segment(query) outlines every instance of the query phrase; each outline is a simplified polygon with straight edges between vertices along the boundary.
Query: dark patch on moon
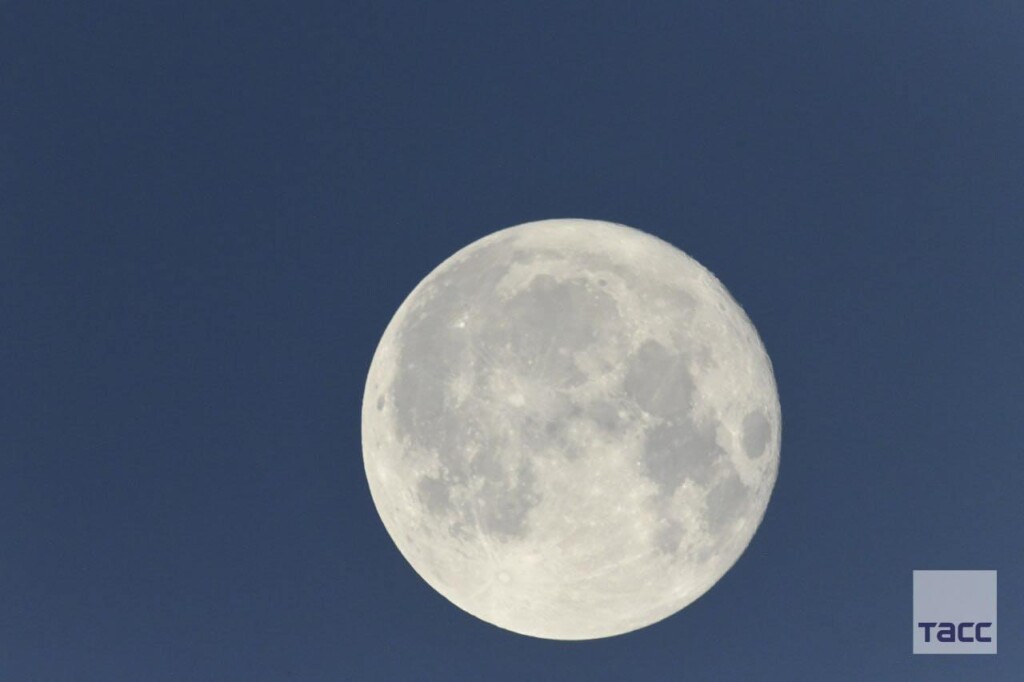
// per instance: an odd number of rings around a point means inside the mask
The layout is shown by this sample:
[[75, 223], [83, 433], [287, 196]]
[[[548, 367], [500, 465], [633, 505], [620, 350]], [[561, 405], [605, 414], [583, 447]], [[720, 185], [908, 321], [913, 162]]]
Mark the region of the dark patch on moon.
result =
[[569, 460], [574, 460], [584, 454], [579, 445], [573, 441], [570, 434], [577, 418], [564, 415], [550, 417], [527, 416], [518, 426], [522, 437], [521, 443], [535, 456], [539, 456], [543, 453], [554, 453]]
[[755, 459], [761, 457], [765, 452], [771, 430], [769, 422], [761, 410], [749, 413], [743, 420], [743, 446], [748, 458]]
[[567, 398], [546, 407], [544, 411], [534, 411], [525, 415], [517, 425], [523, 442], [533, 453], [554, 452], [567, 459], [574, 460], [586, 454], [591, 443], [588, 439], [582, 442], [572, 434], [581, 431], [593, 437], [595, 426], [598, 433], [614, 439], [621, 437], [626, 421], [620, 414], [615, 402], [608, 400], [595, 400], [585, 404], [575, 404]]
[[423, 300], [410, 311], [394, 343], [400, 354], [393, 390], [396, 427], [416, 445], [441, 449], [452, 446], [450, 425], [438, 424], [446, 410], [446, 388], [459, 370], [470, 362], [471, 352], [467, 332], [456, 325], [469, 313], [477, 310], [481, 292], [492, 291], [506, 270], [510, 254], [504, 248], [503, 239], [479, 249], [462, 261], [438, 272], [417, 295]]
[[670, 351], [655, 341], [647, 339], [629, 359], [629, 366], [624, 380], [623, 389], [642, 409], [655, 416], [670, 417], [689, 411], [694, 391], [694, 383], [689, 371], [686, 357]]
[[479, 349], [482, 354], [499, 359], [499, 364], [514, 375], [541, 377], [547, 385], [563, 388], [580, 385], [588, 379], [576, 366], [574, 356], [617, 328], [618, 314], [616, 306], [610, 296], [589, 286], [587, 280], [580, 278], [561, 281], [542, 273], [532, 278], [526, 287], [512, 295], [508, 300], [498, 301], [480, 311], [485, 318], [481, 326]]
[[708, 492], [707, 501], [707, 519], [710, 532], [714, 535], [719, 534], [737, 520], [744, 516], [750, 501], [751, 491], [746, 487], [735, 473], [731, 471], [723, 478]]
[[608, 401], [594, 401], [586, 407], [586, 414], [601, 430], [607, 433], [615, 435], [620, 434], [624, 426], [624, 419], [619, 415], [620, 409], [614, 402]]
[[[578, 407], [551, 397], [542, 412], [533, 405], [514, 404], [494, 390], [493, 380], [497, 370], [513, 381], [533, 382], [558, 392], [588, 380], [575, 364], [575, 355], [622, 332], [615, 300], [584, 277], [562, 280], [543, 274], [532, 277], [522, 289], [503, 298], [495, 288], [513, 262], [534, 258], [519, 252], [476, 252], [433, 279], [423, 291], [425, 298], [398, 333], [399, 365], [392, 388], [396, 428], [414, 444], [405, 453], [435, 451], [447, 476], [421, 478], [416, 492], [429, 513], [443, 515], [502, 540], [524, 534], [529, 511], [541, 501], [532, 469], [517, 457], [535, 452], [541, 445], [554, 446], [571, 458], [580, 454], [569, 433], [574, 422], [589, 417]], [[475, 484], [472, 508], [460, 510], [451, 505], [451, 486]], [[455, 404], [450, 388], [459, 379], [469, 394]], [[615, 428], [614, 408], [596, 414], [606, 428]]]
[[685, 415], [652, 427], [648, 430], [646, 443], [642, 456], [646, 476], [658, 484], [663, 493], [670, 494], [688, 478], [700, 485], [708, 481], [723, 452], [722, 448], [717, 444], [712, 425], [698, 425]]
[[[425, 300], [414, 308], [394, 344], [400, 349], [399, 364], [392, 388], [396, 428], [415, 445], [454, 458], [462, 457], [468, 448], [484, 445], [465, 431], [472, 421], [482, 426], [507, 414], [507, 396], [493, 394], [489, 381], [497, 369], [510, 378], [532, 380], [556, 390], [582, 385], [589, 378], [576, 367], [574, 355], [594, 345], [599, 338], [604, 345], [621, 334], [622, 326], [614, 299], [582, 277], [562, 281], [545, 274], [534, 276], [523, 288], [504, 299], [495, 289], [513, 262], [529, 262], [538, 255], [496, 250], [491, 245], [438, 274], [421, 292]], [[469, 386], [465, 404], [453, 405], [449, 388], [458, 379]], [[486, 433], [494, 430], [483, 426], [478, 431]]]
[[523, 464], [510, 481], [503, 475], [500, 480], [487, 479], [478, 498], [478, 524], [483, 534], [503, 540], [525, 535], [527, 530], [528, 513], [541, 501], [541, 495], [537, 492], [534, 474], [529, 466]]
[[663, 517], [659, 522], [659, 526], [656, 532], [655, 539], [655, 546], [662, 552], [666, 554], [675, 554], [678, 548], [683, 535], [683, 525], [677, 520]]
[[646, 476], [656, 482], [664, 494], [670, 494], [687, 478], [701, 485], [708, 480], [723, 451], [716, 441], [713, 424], [697, 423], [692, 416], [692, 404], [695, 388], [685, 355], [671, 351], [652, 339], [644, 342], [631, 358], [623, 383], [624, 392], [640, 409], [662, 420], [648, 429], [642, 459]]
[[442, 480], [432, 477], [424, 477], [417, 483], [417, 490], [418, 496], [421, 502], [431, 514], [440, 515], [447, 513], [450, 506], [450, 499], [448, 486]]

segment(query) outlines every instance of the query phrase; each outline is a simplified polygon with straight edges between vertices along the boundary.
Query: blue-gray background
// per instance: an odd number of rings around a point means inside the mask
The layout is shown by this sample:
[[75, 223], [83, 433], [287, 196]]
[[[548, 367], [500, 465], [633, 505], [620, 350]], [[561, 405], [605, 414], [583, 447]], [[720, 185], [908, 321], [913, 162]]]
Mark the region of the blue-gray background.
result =
[[[665, 2], [661, 3], [103, 2], [33, 0], [0, 4], [0, 680], [24, 680], [800, 680], [1017, 679], [1024, 664], [1024, 460], [1024, 313], [1024, 6], [1019, 2]], [[562, 644], [517, 636], [484, 624], [452, 607], [418, 578], [395, 550], [372, 506], [362, 468], [358, 425], [362, 385], [377, 340], [402, 298], [441, 259], [488, 232], [528, 220], [566, 216], [609, 219], [647, 230], [682, 247], [720, 277], [754, 320], [774, 362], [784, 414], [782, 471], [763, 525], [745, 555], [717, 586], [685, 611], [645, 630], [608, 640]], [[1000, 570], [1000, 653], [993, 657], [911, 656], [911, 572], [915, 568], [983, 568]]]

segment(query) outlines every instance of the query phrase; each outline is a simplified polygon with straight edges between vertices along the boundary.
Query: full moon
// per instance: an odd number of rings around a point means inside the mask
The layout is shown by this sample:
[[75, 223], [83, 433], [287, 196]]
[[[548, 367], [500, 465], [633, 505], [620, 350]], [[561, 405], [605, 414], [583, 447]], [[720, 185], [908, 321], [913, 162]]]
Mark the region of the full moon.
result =
[[711, 272], [674, 246], [639, 230], [607, 222], [563, 219], [529, 223], [495, 232], [461, 249], [424, 278], [400, 306], [382, 336], [370, 366], [362, 405], [362, 439], [365, 469], [373, 501], [387, 531], [406, 560], [429, 585], [461, 609], [498, 627], [531, 636], [569, 641], [606, 637], [637, 630], [678, 612], [711, 588], [741, 556], [762, 520], [778, 472], [782, 417], [771, 364], [752, 322]]

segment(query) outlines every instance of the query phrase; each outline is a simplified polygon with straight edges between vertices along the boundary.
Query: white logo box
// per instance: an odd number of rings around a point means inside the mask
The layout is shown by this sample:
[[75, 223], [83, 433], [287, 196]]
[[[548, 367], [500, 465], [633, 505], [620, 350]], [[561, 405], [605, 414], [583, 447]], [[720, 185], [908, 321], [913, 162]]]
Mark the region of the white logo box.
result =
[[913, 575], [913, 613], [914, 619], [913, 654], [997, 654], [997, 570], [914, 570]]

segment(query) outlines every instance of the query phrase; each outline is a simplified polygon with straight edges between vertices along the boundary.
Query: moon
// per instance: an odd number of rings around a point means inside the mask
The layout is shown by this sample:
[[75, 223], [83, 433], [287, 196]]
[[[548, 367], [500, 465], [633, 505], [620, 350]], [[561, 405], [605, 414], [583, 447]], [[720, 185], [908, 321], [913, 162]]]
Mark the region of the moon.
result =
[[495, 232], [461, 249], [425, 277], [399, 307], [379, 342], [369, 370], [362, 404], [362, 440], [365, 470], [372, 498], [385, 528], [409, 564], [434, 589], [462, 610], [503, 629], [540, 638], [575, 640], [609, 637], [642, 628], [680, 611], [712, 587], [741, 556], [762, 520], [778, 472], [782, 416], [770, 360], [749, 318], [710, 271], [672, 245], [636, 229], [602, 221], [561, 219], [529, 223]]

